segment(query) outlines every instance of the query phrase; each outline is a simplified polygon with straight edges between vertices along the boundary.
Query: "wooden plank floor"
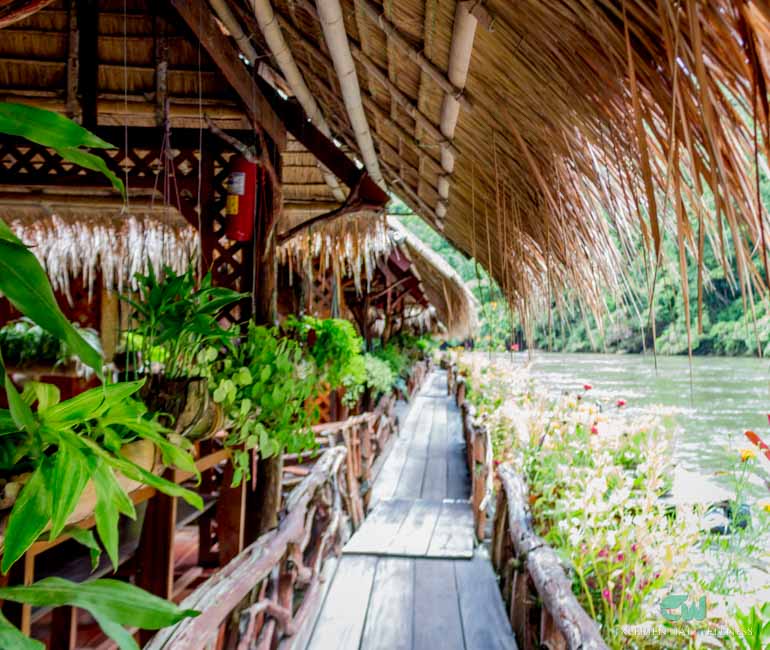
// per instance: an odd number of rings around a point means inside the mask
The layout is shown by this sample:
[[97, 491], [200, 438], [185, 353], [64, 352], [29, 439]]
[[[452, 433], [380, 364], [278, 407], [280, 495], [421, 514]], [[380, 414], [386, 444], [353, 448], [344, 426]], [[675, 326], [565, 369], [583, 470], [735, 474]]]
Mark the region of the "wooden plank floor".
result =
[[459, 410], [447, 396], [445, 372], [433, 372], [401, 421], [401, 431], [372, 489], [372, 506], [366, 520], [346, 545], [307, 641], [303, 638], [295, 647], [317, 650], [437, 650], [488, 650], [516, 647], [492, 567], [483, 549], [474, 550], [473, 519], [469, 501], [470, 483], [465, 461]]

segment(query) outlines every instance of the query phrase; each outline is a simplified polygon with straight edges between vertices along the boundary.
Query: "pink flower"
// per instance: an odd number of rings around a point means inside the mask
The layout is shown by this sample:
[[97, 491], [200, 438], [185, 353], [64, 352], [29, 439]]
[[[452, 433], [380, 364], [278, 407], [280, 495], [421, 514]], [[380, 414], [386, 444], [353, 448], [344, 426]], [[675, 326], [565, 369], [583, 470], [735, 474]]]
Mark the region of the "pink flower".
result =
[[598, 435], [599, 431], [598, 432], [598, 428], [595, 423], [594, 425], [592, 425], [590, 429], [590, 433], [593, 435]]
[[626, 405], [626, 401], [623, 399], [618, 399], [616, 403], [617, 407], [620, 408], [624, 407]]
[[633, 543], [631, 546], [631, 551], [635, 553], [638, 549], [638, 545], [637, 543]]
[[609, 590], [605, 588], [602, 592], [602, 597], [609, 602], [611, 601], [611, 595]]
[[605, 547], [599, 551], [598, 556], [604, 558], [604, 557], [608, 557], [609, 553], [608, 554], [608, 549]]
[[[583, 385], [584, 390], [587, 391], [591, 390], [592, 389], [592, 385], [587, 383]], [[770, 414], [768, 417], [770, 421]]]
[[624, 559], [624, 554], [621, 552], [620, 551], [617, 555], [617, 560], [618, 562], [622, 562]]

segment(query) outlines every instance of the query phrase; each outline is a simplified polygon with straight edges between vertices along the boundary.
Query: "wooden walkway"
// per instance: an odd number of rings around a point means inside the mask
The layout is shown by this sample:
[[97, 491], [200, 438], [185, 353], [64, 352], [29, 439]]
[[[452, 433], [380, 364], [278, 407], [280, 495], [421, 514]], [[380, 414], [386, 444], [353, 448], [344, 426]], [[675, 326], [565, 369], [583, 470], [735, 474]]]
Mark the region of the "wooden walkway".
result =
[[308, 633], [309, 639], [297, 639], [296, 647], [314, 650], [487, 650], [516, 648], [492, 567], [483, 550], [474, 550], [473, 519], [469, 501], [470, 485], [465, 459], [459, 411], [446, 393], [446, 373], [435, 370], [414, 400], [402, 425], [400, 433], [372, 489], [372, 509], [363, 525], [350, 539], [326, 585], [326, 592], [319, 616]]

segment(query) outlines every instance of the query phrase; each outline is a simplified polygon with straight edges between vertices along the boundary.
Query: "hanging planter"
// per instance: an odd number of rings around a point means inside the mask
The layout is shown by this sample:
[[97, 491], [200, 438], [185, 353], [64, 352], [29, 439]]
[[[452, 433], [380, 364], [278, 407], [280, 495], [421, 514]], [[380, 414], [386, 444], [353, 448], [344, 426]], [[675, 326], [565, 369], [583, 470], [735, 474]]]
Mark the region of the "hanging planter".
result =
[[207, 378], [169, 378], [162, 375], [150, 375], [140, 391], [140, 396], [150, 412], [157, 413], [162, 424], [181, 436], [191, 441], [201, 440], [210, 437], [223, 427], [224, 420], [221, 407], [211, 398]]

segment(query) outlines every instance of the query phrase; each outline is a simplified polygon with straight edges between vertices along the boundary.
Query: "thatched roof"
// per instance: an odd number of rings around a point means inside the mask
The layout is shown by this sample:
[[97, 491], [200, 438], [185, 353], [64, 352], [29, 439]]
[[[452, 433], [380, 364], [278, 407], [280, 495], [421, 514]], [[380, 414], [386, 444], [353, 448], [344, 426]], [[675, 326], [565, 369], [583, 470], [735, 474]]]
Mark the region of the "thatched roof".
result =
[[438, 320], [444, 325], [446, 337], [462, 339], [473, 335], [478, 327], [478, 303], [471, 291], [458, 273], [449, 265], [447, 261], [429, 247], [420, 239], [401, 225], [396, 218], [388, 218], [388, 225], [391, 231], [391, 237], [411, 261], [427, 298], [436, 309]]
[[181, 273], [198, 261], [198, 233], [173, 207], [137, 201], [130, 202], [128, 208], [109, 199], [92, 199], [82, 196], [44, 196], [12, 198], [5, 196], [0, 201], [0, 216], [35, 254], [47, 272], [55, 289], [69, 295], [71, 278], [80, 278], [91, 293], [99, 280], [107, 290], [122, 292], [134, 287], [134, 273], [147, 273], [150, 264], [160, 272], [166, 265]]
[[[698, 257], [700, 231], [720, 243], [730, 231], [741, 271], [748, 278], [747, 252], [764, 238], [768, 214], [756, 204], [753, 173], [754, 141], [749, 116], [756, 115], [761, 158], [767, 145], [767, 87], [770, 11], [763, 2], [736, 0], [653, 2], [646, 0], [490, 0], [480, 3], [340, 0], [368, 121], [385, 178], [400, 197], [468, 254], [475, 255], [493, 274], [515, 302], [550, 283], [578, 288], [598, 302], [598, 287], [615, 284], [622, 267], [610, 230], [617, 230], [624, 246], [628, 233], [641, 233], [654, 260], [664, 228], [677, 231], [676, 207], [685, 207], [693, 222], [679, 221], [678, 235], [691, 256]], [[314, 4], [305, 0], [274, 0], [272, 4], [296, 61], [337, 138], [356, 151], [356, 139], [349, 122], [329, 48]], [[472, 54], [456, 129], [440, 138], [453, 75], [452, 52], [462, 38], [461, 14], [474, 7]], [[708, 191], [716, 196], [716, 210], [705, 211], [703, 199]], [[441, 157], [451, 143], [454, 169], [448, 170]], [[269, 52], [258, 28], [250, 25], [256, 43]], [[447, 180], [450, 190], [446, 200], [440, 195]]]
[[[768, 215], [756, 198], [755, 154], [763, 167], [770, 134], [768, 99], [770, 8], [757, 0], [540, 0], [460, 2], [453, 0], [271, 0], [268, 4], [309, 93], [336, 140], [370, 168], [373, 142], [377, 166], [391, 190], [468, 255], [474, 255], [489, 269], [517, 307], [528, 297], [562, 285], [580, 291], [598, 305], [601, 286], [620, 284], [622, 254], [632, 250], [631, 238], [642, 237], [654, 267], [664, 230], [673, 230], [685, 255], [700, 262], [706, 241], [720, 254], [725, 245], [734, 249], [744, 290], [763, 283], [748, 254], [758, 250], [764, 263]], [[101, 0], [99, 26], [99, 119], [124, 124], [123, 103], [128, 99], [131, 124], [156, 121], [153, 2], [128, 0], [125, 16], [122, 1]], [[0, 83], [5, 98], [15, 94], [66, 110], [67, 14], [63, 0], [2, 31]], [[174, 125], [199, 124], [201, 111], [216, 111], [220, 126], [243, 123], [243, 108], [221, 73], [223, 62], [209, 59], [179, 22], [160, 17], [169, 38], [169, 95]], [[246, 34], [231, 44], [257, 53], [259, 70], [274, 75], [281, 67], [253, 10], [264, 0], [224, 0], [233, 21], [224, 32]], [[338, 73], [341, 53], [352, 59], [366, 129], [361, 129], [361, 111], [351, 111], [357, 100], [343, 92]], [[324, 14], [339, 3], [344, 22], [344, 38]], [[297, 183], [298, 192], [312, 185], [322, 192], [323, 175]], [[222, 26], [222, 12], [208, 18]]]

